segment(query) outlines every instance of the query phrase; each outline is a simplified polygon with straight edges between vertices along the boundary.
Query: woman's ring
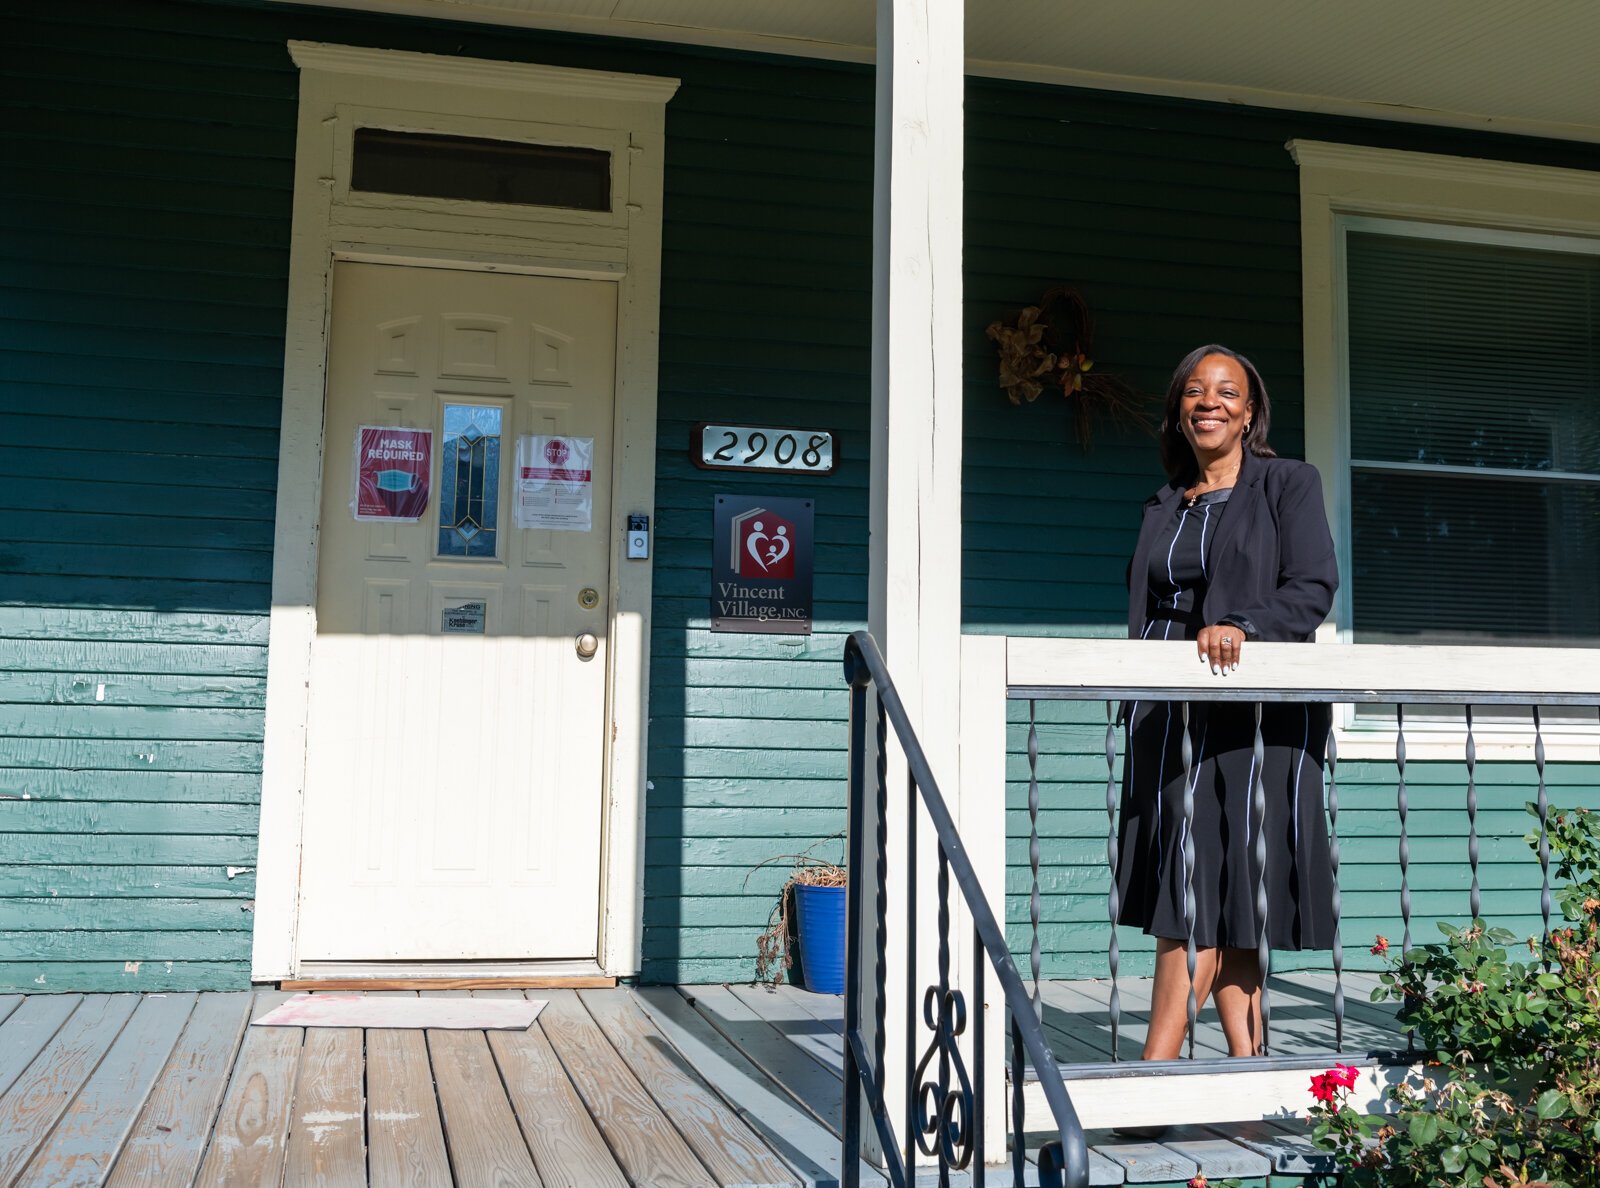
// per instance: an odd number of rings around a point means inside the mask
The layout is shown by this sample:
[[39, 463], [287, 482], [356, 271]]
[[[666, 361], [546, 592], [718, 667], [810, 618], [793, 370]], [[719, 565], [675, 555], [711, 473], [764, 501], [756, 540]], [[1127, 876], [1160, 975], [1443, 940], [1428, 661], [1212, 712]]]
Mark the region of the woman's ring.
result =
[[1222, 640], [1223, 643], [1230, 646], [1234, 643], [1234, 638], [1230, 636], [1224, 636]]

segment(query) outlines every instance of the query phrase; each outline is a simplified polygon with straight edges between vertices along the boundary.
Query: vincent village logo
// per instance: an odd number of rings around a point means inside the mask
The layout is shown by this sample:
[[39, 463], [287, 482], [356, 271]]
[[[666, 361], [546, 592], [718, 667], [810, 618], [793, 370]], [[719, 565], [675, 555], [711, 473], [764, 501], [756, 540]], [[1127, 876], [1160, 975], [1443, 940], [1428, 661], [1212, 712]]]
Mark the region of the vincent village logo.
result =
[[765, 508], [756, 508], [732, 518], [733, 539], [731, 543], [735, 571], [740, 577], [757, 578], [763, 577], [788, 580], [794, 578], [794, 524]]
[[812, 500], [720, 496], [716, 497], [712, 605], [712, 630], [808, 634], [810, 630], [812, 594]]

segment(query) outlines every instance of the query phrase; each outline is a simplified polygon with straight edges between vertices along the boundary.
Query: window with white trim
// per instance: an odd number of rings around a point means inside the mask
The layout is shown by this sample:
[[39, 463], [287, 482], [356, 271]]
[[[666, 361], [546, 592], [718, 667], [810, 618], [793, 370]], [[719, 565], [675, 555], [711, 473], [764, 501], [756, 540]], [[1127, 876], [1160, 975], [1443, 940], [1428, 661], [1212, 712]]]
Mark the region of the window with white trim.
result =
[[[1415, 656], [1417, 687], [1449, 688], [1454, 666], [1472, 662], [1449, 645], [1504, 644], [1532, 648], [1600, 647], [1600, 345], [1600, 172], [1295, 140], [1287, 146], [1300, 171], [1307, 458], [1321, 471], [1343, 581], [1321, 639], [1438, 645]], [[1461, 760], [1465, 733], [1461, 710], [1407, 705], [1405, 736], [1411, 758]], [[1341, 757], [1394, 759], [1393, 711], [1345, 707], [1337, 719]], [[1530, 758], [1533, 733], [1524, 713], [1484, 706], [1475, 720], [1478, 758]], [[1595, 760], [1600, 724], [1591, 711], [1546, 713], [1544, 738], [1549, 759]], [[1539, 651], [1514, 652], [1518, 686], [1538, 689]]]
[[1600, 245], [1555, 237], [1356, 217], [1341, 218], [1348, 393], [1351, 634], [1356, 642], [1458, 644], [1600, 645], [1600, 351]]

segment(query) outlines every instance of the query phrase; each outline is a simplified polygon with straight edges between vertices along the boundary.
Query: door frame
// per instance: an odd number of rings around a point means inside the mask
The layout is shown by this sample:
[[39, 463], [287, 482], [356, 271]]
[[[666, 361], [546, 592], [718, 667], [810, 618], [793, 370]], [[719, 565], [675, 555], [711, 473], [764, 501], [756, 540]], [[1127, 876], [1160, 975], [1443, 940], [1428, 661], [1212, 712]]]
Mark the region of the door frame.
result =
[[[615, 403], [613, 426], [609, 636], [601, 849], [602, 867], [597, 933], [599, 966], [612, 977], [637, 973], [641, 965], [645, 764], [653, 560], [626, 560], [623, 521], [630, 512], [654, 515], [654, 493], [665, 105], [679, 86], [674, 79], [292, 41], [287, 51], [301, 70], [274, 551], [252, 974], [255, 981], [290, 979], [300, 975], [297, 937], [312, 645], [314, 641], [326, 373], [333, 265], [342, 260], [608, 280], [618, 286]], [[388, 128], [604, 147], [612, 152], [612, 211], [588, 212], [351, 192], [349, 181], [353, 128], [376, 121]]]

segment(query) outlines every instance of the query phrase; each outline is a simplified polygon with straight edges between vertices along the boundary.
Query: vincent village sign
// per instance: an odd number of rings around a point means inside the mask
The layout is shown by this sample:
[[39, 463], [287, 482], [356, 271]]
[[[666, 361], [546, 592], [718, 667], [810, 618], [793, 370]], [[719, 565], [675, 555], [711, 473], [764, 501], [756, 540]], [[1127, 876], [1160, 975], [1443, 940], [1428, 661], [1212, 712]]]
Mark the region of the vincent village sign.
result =
[[813, 500], [720, 495], [715, 498], [711, 611], [712, 631], [795, 634], [811, 634], [813, 573]]

